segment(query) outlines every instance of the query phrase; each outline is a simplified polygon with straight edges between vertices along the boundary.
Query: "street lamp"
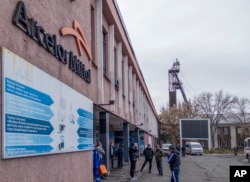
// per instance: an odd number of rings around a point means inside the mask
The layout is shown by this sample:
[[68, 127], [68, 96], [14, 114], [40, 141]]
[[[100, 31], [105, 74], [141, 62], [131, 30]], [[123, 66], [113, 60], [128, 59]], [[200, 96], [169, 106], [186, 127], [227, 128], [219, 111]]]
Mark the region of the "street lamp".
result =
[[110, 100], [109, 103], [105, 104], [97, 104], [100, 106], [110, 105], [114, 105], [115, 101], [114, 100]]
[[134, 125], [137, 126], [142, 126], [144, 124], [142, 123], [138, 124], [140, 125]]

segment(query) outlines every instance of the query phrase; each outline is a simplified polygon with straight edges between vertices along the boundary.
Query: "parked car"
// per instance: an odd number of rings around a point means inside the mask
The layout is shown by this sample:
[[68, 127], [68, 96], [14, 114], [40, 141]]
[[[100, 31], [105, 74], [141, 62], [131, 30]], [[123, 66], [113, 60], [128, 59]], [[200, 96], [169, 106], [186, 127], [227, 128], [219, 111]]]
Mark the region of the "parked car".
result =
[[187, 142], [185, 146], [186, 150], [185, 150], [187, 154], [190, 154], [203, 155], [203, 148], [199, 142]]
[[169, 151], [169, 146], [173, 145], [170, 143], [163, 143], [162, 146], [162, 150], [166, 151], [165, 152]]

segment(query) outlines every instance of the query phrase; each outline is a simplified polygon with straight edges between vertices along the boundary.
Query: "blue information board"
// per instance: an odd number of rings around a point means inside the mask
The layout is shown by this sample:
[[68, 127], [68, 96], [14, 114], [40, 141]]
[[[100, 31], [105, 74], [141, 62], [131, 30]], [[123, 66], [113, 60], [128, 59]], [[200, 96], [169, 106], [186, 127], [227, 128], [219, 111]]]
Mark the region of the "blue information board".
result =
[[3, 75], [3, 114], [2, 118], [3, 126], [3, 158], [8, 158], [21, 157], [78, 151], [89, 150], [93, 150], [93, 102], [86, 97], [29, 63], [8, 50], [2, 47]]

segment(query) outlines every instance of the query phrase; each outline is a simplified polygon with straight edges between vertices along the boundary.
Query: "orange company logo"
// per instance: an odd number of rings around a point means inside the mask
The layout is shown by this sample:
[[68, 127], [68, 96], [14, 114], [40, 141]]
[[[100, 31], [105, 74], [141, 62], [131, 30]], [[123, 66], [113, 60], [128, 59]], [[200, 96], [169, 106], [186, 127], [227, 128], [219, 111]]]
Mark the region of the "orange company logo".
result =
[[72, 26], [73, 28], [68, 27], [64, 27], [60, 29], [61, 36], [62, 35], [71, 35], [75, 37], [76, 44], [78, 51], [80, 57], [82, 54], [82, 48], [84, 49], [90, 61], [91, 59], [92, 61], [92, 55], [88, 45], [84, 34], [81, 28], [79, 23], [75, 20], [74, 20], [72, 24]]

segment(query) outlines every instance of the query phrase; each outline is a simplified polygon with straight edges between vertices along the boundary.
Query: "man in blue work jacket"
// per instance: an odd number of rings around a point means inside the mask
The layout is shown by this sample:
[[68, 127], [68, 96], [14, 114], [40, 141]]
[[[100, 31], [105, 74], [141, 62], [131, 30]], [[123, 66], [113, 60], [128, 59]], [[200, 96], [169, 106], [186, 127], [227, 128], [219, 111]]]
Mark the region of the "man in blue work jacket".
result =
[[169, 164], [172, 176], [171, 178], [171, 182], [179, 182], [179, 175], [180, 167], [179, 167], [181, 163], [180, 160], [179, 151], [175, 150], [175, 148], [172, 144], [169, 148], [168, 162]]

